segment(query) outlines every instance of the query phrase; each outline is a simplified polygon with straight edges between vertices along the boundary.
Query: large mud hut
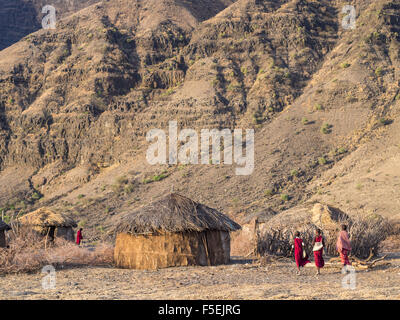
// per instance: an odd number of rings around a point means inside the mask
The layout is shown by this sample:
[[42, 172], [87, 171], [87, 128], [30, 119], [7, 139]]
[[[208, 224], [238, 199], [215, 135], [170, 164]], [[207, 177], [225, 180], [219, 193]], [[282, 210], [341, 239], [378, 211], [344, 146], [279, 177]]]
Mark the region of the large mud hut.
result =
[[11, 228], [8, 224], [6, 224], [1, 218], [0, 221], [0, 248], [5, 248], [7, 246], [6, 241], [5, 232], [12, 229]]
[[35, 231], [44, 236], [48, 237], [49, 240], [53, 240], [56, 238], [63, 238], [70, 241], [74, 241], [74, 233], [73, 228], [77, 226], [76, 222], [70, 216], [57, 212], [48, 208], [41, 208], [19, 218], [18, 221], [19, 224], [25, 227], [31, 228]]
[[239, 225], [217, 210], [208, 207], [176, 193], [172, 193], [162, 199], [130, 212], [117, 216], [114, 226], [114, 231], [117, 235], [114, 256], [116, 265], [123, 268], [142, 269], [152, 270], [166, 267], [196, 265], [206, 266], [210, 265], [227, 264], [230, 260], [230, 232], [240, 229]]

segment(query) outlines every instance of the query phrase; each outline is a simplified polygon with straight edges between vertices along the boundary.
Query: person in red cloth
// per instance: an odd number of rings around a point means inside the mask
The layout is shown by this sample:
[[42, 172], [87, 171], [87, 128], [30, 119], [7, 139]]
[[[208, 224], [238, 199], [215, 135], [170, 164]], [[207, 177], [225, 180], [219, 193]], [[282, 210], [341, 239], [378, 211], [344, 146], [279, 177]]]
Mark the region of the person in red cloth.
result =
[[348, 233], [347, 232], [347, 227], [346, 225], [342, 225], [342, 229], [340, 232], [338, 237], [336, 246], [339, 253], [340, 255], [342, 266], [351, 265], [348, 256], [351, 250], [351, 245]]
[[313, 250], [315, 263], [317, 270], [317, 274], [315, 275], [320, 275], [320, 269], [324, 267], [323, 251], [325, 246], [325, 242], [323, 236], [322, 238], [322, 233], [320, 229], [316, 229], [316, 234], [313, 241]]
[[82, 238], [83, 240], [82, 231], [84, 229], [80, 228], [77, 233], [76, 242], [77, 245], [80, 245]]
[[307, 263], [311, 263], [310, 262], [306, 253], [304, 249], [304, 245], [303, 241], [300, 237], [300, 232], [296, 230], [295, 234], [294, 245], [291, 247], [295, 249], [294, 250], [295, 259], [298, 271], [297, 270], [297, 275], [300, 275], [300, 267], [304, 267]]

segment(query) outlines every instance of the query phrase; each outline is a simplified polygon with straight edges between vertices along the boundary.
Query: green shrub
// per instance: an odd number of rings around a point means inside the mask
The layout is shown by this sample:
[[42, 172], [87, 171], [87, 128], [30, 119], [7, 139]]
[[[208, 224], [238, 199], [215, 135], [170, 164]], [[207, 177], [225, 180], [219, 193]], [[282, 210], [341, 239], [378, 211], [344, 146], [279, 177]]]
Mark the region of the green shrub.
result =
[[379, 121], [381, 124], [387, 126], [385, 125], [391, 124], [392, 121], [388, 119], [384, 118], [380, 118]]
[[320, 128], [321, 133], [325, 134], [329, 134], [331, 132], [331, 128], [332, 126], [330, 124], [326, 123], [324, 123], [321, 128], [321, 130]]
[[383, 74], [383, 70], [382, 67], [378, 67], [375, 71], [376, 76], [378, 76], [378, 77], [382, 75]]
[[168, 177], [170, 175], [166, 172], [164, 172], [158, 175], [155, 175], [152, 177], [144, 179], [143, 182], [144, 184], [148, 184], [148, 183], [160, 181]]
[[344, 63], [343, 64], [342, 62], [341, 67], [345, 69], [346, 68], [350, 67], [350, 64], [346, 62]]
[[78, 228], [85, 227], [86, 223], [87, 225], [87, 220], [85, 219], [83, 219], [79, 221], [78, 224]]
[[314, 106], [314, 110], [320, 111], [323, 110], [323, 106], [321, 104], [317, 104]]
[[272, 189], [266, 189], [264, 192], [265, 196], [269, 196], [268, 197], [273, 195], [274, 193]]
[[291, 175], [292, 176], [297, 177], [299, 174], [298, 170], [294, 169], [293, 170], [292, 169], [290, 173]]
[[134, 190], [134, 185], [131, 183], [130, 183], [124, 186], [124, 192], [127, 194], [129, 194], [133, 192]]
[[32, 200], [37, 201], [35, 200], [39, 200], [42, 196], [39, 192], [35, 191], [34, 193], [33, 191], [32, 197], [31, 195]]
[[289, 199], [289, 195], [285, 194], [281, 194], [281, 196], [280, 196], [282, 201], [288, 201]]
[[322, 157], [318, 158], [318, 162], [320, 165], [324, 165], [328, 162], [327, 161], [325, 157]]

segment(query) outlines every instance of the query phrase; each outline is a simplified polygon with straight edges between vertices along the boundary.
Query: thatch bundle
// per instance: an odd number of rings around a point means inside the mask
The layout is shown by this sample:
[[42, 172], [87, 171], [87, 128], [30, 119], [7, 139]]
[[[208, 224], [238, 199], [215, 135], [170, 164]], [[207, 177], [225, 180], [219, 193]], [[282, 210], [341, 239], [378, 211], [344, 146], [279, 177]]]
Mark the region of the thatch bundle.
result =
[[117, 266], [121, 267], [139, 269], [155, 269], [174, 266], [199, 265], [212, 265], [228, 263], [230, 259], [230, 237], [229, 232], [240, 229], [239, 225], [218, 211], [196, 202], [179, 194], [173, 193], [151, 204], [114, 218], [114, 225], [112, 229], [117, 235], [114, 253], [114, 260]]
[[188, 231], [201, 232], [207, 230], [216, 230], [229, 232], [238, 230], [242, 227], [236, 223], [225, 215], [215, 209], [206, 206], [174, 192], [157, 201], [131, 212], [117, 216], [114, 220], [114, 227], [111, 229], [116, 233], [147, 234], [169, 232], [190, 232]]

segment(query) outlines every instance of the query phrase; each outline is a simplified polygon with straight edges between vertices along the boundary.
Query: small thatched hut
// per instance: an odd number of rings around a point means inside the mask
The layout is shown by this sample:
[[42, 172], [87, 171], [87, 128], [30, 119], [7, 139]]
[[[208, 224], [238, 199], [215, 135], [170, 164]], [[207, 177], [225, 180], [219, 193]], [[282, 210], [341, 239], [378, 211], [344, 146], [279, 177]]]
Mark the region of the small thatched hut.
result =
[[176, 266], [199, 265], [207, 266], [228, 263], [230, 259], [230, 232], [240, 229], [239, 225], [217, 210], [208, 207], [176, 193], [172, 193], [160, 200], [131, 212], [117, 216], [114, 226], [114, 231], [117, 235], [114, 255], [115, 263], [120, 267], [138, 269], [155, 269]]
[[19, 218], [18, 221], [22, 226], [26, 226], [30, 227], [34, 230], [42, 235], [47, 236], [51, 241], [58, 237], [63, 238], [70, 241], [74, 241], [74, 233], [73, 228], [77, 226], [76, 222], [69, 216], [46, 208], [41, 208]]
[[5, 231], [11, 230], [11, 227], [2, 220], [0, 218], [0, 248], [3, 248], [7, 246], [6, 241], [5, 235]]

